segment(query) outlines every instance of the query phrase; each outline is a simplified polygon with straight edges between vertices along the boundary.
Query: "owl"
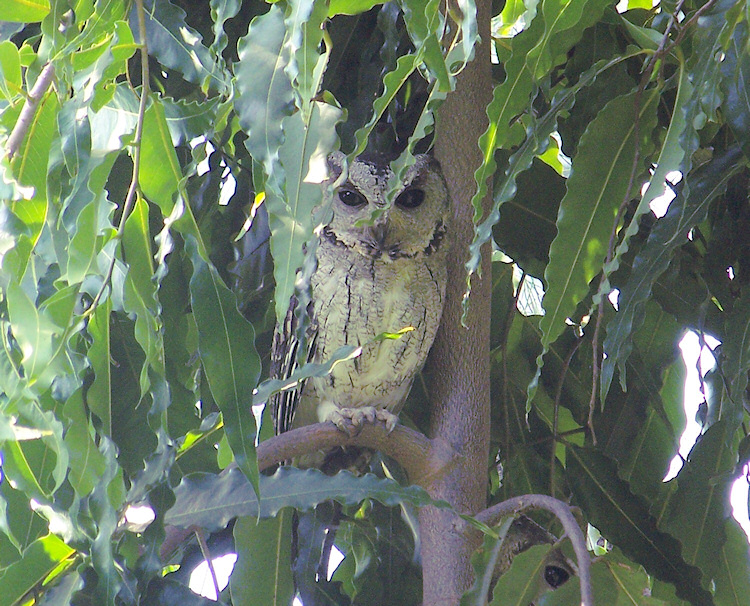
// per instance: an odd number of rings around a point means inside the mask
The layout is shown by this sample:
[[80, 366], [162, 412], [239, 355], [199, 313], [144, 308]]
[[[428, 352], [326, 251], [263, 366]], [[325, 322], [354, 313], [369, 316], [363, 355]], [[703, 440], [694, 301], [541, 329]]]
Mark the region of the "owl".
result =
[[[427, 155], [417, 155], [415, 164], [409, 168], [392, 201], [386, 198], [392, 173], [387, 163], [357, 159], [346, 168], [345, 155], [337, 151], [328, 158], [330, 180], [343, 183], [332, 191], [332, 218], [320, 231], [316, 269], [311, 279], [310, 326], [308, 332], [308, 361], [324, 363], [341, 347], [347, 345], [363, 348], [359, 357], [336, 364], [327, 376], [309, 378], [294, 391], [277, 394], [271, 404], [277, 433], [330, 419], [343, 431], [367, 421], [381, 420], [392, 431], [414, 379], [426, 360], [440, 321], [445, 293], [447, 244], [445, 238], [449, 215], [449, 200], [446, 185], [437, 161]], [[293, 312], [297, 301], [293, 301], [284, 323], [277, 326], [272, 347], [272, 377], [281, 378], [291, 375], [297, 360], [296, 319]], [[384, 333], [396, 333], [406, 329], [398, 339], [374, 339]]]

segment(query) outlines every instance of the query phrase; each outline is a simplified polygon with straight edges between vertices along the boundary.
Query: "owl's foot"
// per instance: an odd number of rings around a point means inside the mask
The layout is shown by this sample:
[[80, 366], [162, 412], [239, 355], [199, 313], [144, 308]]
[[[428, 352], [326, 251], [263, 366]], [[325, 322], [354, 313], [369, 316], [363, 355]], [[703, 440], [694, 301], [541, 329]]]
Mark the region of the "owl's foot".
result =
[[398, 416], [385, 409], [368, 406], [353, 408], [340, 408], [331, 412], [328, 419], [334, 423], [338, 429], [352, 436], [356, 436], [360, 432], [365, 421], [372, 423], [377, 421], [381, 421], [385, 423], [388, 433], [392, 432], [398, 422]]

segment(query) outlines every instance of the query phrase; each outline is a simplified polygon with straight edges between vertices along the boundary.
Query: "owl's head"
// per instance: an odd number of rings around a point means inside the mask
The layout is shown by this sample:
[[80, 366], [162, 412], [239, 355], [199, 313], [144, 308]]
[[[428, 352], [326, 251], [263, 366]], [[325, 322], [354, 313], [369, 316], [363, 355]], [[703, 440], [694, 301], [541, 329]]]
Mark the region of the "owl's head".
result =
[[[387, 162], [370, 161], [359, 158], [348, 166], [348, 178], [333, 192], [333, 217], [323, 231], [323, 235], [363, 255], [388, 262], [432, 254], [441, 246], [449, 215], [449, 199], [446, 185], [437, 161], [428, 155], [417, 155], [415, 164], [408, 169], [403, 182], [396, 190], [392, 203], [386, 198], [389, 180], [393, 174]], [[329, 155], [329, 166], [332, 180], [339, 179], [344, 169], [345, 155], [339, 151]]]

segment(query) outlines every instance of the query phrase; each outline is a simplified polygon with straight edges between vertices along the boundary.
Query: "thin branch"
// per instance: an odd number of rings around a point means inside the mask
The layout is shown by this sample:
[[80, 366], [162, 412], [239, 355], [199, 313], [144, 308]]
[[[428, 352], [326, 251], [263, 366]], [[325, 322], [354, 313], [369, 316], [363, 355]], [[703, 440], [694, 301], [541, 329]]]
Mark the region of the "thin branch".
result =
[[38, 106], [54, 79], [55, 71], [53, 63], [50, 62], [45, 65], [30, 92], [20, 113], [17, 121], [6, 143], [5, 150], [9, 161], [17, 153], [32, 122]]
[[[119, 242], [123, 238], [126, 221], [133, 207], [139, 186], [139, 173], [141, 161], [141, 146], [145, 114], [149, 93], [149, 81], [148, 48], [146, 36], [145, 14], [142, 0], [136, 0], [136, 9], [138, 20], [140, 43], [141, 67], [141, 92], [135, 132], [133, 143], [133, 169], [131, 181], [127, 192], [117, 231], [113, 239]], [[106, 275], [100, 288], [90, 305], [84, 313], [84, 316], [89, 316], [94, 312], [101, 298], [111, 282], [117, 258], [114, 252]]]
[[581, 597], [581, 606], [594, 606], [591, 582], [590, 569], [591, 560], [583, 533], [578, 525], [567, 504], [547, 495], [530, 494], [509, 499], [482, 511], [475, 516], [476, 520], [490, 526], [496, 525], [503, 517], [534, 509], [544, 509], [554, 514], [560, 521], [566, 534], [571, 541], [577, 558]]
[[439, 438], [430, 439], [419, 432], [398, 424], [389, 434], [383, 422], [365, 423], [358, 434], [351, 436], [340, 430], [331, 421], [307, 426], [286, 432], [262, 442], [257, 449], [258, 466], [261, 470], [294, 458], [321, 450], [327, 450], [343, 446], [357, 446], [371, 448], [379, 451], [395, 459], [405, 470], [411, 483], [420, 485], [428, 489], [435, 479], [442, 476], [460, 460], [460, 455], [453, 450], [447, 442]]
[[207, 543], [206, 542], [203, 529], [198, 527], [192, 527], [192, 530], [196, 537], [203, 557], [207, 564], [213, 583], [217, 601], [219, 598], [220, 590], [216, 573]]

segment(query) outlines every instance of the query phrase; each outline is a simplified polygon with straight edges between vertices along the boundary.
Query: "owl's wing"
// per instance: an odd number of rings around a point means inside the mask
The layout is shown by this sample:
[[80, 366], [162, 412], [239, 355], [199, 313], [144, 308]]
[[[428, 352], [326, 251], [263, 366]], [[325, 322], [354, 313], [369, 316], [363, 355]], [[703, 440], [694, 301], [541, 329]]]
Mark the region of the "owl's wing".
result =
[[[297, 299], [293, 295], [283, 324], [277, 324], [272, 344], [270, 374], [271, 378], [284, 380], [289, 378], [299, 366], [298, 357], [298, 352], [301, 345], [298, 335], [298, 320], [294, 313], [297, 306]], [[293, 419], [304, 387], [304, 381], [301, 381], [296, 387], [276, 393], [270, 399], [275, 432], [277, 435], [287, 431], [291, 428]], [[305, 335], [307, 351], [304, 358], [306, 362], [312, 361], [315, 354], [316, 333], [314, 319], [308, 327]]]

